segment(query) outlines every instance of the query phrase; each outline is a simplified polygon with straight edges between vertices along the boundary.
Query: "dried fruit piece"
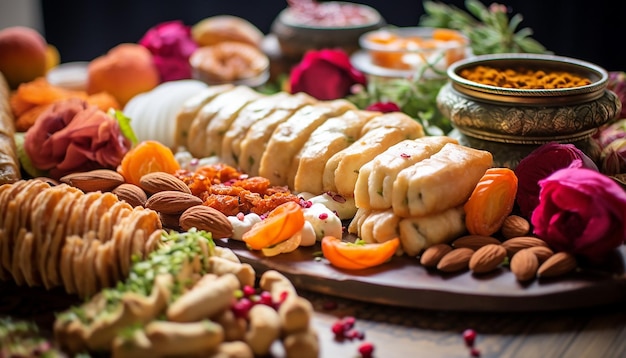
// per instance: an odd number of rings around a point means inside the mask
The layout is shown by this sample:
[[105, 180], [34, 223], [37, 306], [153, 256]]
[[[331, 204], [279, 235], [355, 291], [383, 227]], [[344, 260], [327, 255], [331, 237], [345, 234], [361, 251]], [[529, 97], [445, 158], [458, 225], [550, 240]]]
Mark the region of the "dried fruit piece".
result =
[[149, 194], [154, 194], [163, 191], [178, 191], [191, 194], [190, 188], [179, 178], [172, 174], [164, 172], [154, 172], [143, 175], [140, 179], [140, 187]]
[[420, 262], [423, 266], [428, 267], [436, 267], [439, 262], [443, 256], [452, 251], [452, 247], [447, 244], [437, 244], [427, 248], [422, 254], [420, 258]]
[[109, 191], [113, 189], [124, 182], [124, 177], [115, 171], [107, 169], [97, 169], [91, 171], [74, 173], [64, 176], [59, 180], [62, 182], [80, 189], [84, 192]]
[[539, 264], [537, 257], [533, 252], [527, 249], [522, 249], [517, 252], [512, 258], [510, 264], [510, 268], [516, 277], [518, 281], [524, 282], [535, 278]]
[[452, 246], [455, 248], [469, 248], [473, 250], [476, 250], [486, 245], [491, 244], [500, 244], [501, 242], [497, 239], [493, 237], [489, 236], [477, 235], [467, 235], [457, 239], [452, 242]]
[[577, 266], [577, 262], [575, 258], [572, 254], [565, 252], [557, 252], [545, 261], [539, 268], [537, 274], [540, 277], [554, 277], [562, 275], [570, 272], [574, 270]]
[[500, 230], [502, 235], [506, 239], [517, 237], [526, 236], [530, 231], [530, 223], [524, 218], [518, 215], [509, 215], [504, 221]]
[[386, 262], [394, 256], [400, 244], [400, 240], [396, 238], [380, 243], [366, 243], [362, 240], [358, 240], [354, 243], [342, 241], [341, 239], [331, 236], [326, 236], [322, 238], [321, 245], [323, 255], [333, 266], [349, 270], [363, 269], [377, 266]]
[[509, 239], [503, 242], [502, 245], [507, 251], [510, 258], [517, 252], [523, 249], [531, 247], [540, 246], [548, 247], [547, 243], [539, 238], [528, 236], [521, 237], [517, 237]]
[[213, 238], [229, 238], [232, 236], [233, 228], [226, 215], [211, 207], [203, 205], [198, 205], [189, 208], [182, 213], [179, 220], [180, 227], [184, 230], [187, 231], [194, 227], [199, 230], [211, 232]]
[[177, 170], [181, 168], [170, 148], [156, 141], [148, 140], [140, 143], [125, 154], [117, 171], [123, 175], [127, 182], [140, 186], [140, 178], [148, 173], [155, 172], [164, 172], [173, 174]]
[[498, 267], [503, 262], [507, 255], [507, 252], [505, 248], [498, 244], [488, 244], [475, 251], [469, 262], [469, 266], [470, 270], [476, 273], [484, 273], [492, 271]]
[[511, 212], [516, 198], [518, 182], [517, 177], [511, 169], [507, 168], [489, 168], [485, 173], [476, 186], [470, 197], [465, 204], [464, 208], [466, 215], [465, 221], [467, 229], [471, 234], [489, 236], [497, 232], [501, 227], [505, 219]]
[[444, 272], [455, 272], [463, 270], [468, 268], [469, 262], [471, 258], [475, 251], [471, 249], [467, 248], [459, 248], [451, 251], [442, 257], [437, 266], [437, 269]]
[[203, 204], [201, 199], [191, 194], [184, 193], [177, 191], [162, 191], [150, 196], [146, 202], [145, 207], [161, 213], [170, 214], [179, 214], [191, 207]]

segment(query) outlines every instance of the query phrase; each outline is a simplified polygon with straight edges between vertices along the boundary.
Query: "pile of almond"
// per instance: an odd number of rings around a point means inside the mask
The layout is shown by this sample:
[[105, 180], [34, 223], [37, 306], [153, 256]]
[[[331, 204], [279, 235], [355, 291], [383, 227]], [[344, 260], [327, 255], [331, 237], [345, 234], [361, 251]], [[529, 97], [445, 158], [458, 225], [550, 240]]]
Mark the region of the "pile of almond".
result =
[[512, 215], [507, 218], [501, 230], [503, 241], [495, 237], [476, 235], [469, 235], [461, 237], [448, 244], [439, 244], [427, 248], [420, 257], [420, 262], [423, 266], [437, 269], [443, 272], [457, 272], [469, 269], [475, 274], [481, 274], [492, 272], [508, 265], [518, 281], [525, 282], [538, 278], [555, 277], [571, 272], [577, 268], [577, 262], [574, 256], [565, 252], [554, 253], [545, 241], [529, 235], [530, 224], [522, 217]]
[[159, 215], [163, 227], [175, 230], [188, 230], [193, 227], [212, 233], [214, 238], [226, 238], [232, 235], [233, 228], [226, 215], [215, 209], [204, 205], [200, 198], [192, 194], [189, 188], [182, 180], [171, 174], [164, 172], [152, 172], [141, 177], [139, 186], [130, 183], [126, 183], [122, 175], [113, 170], [103, 169], [99, 169], [86, 172], [74, 173], [61, 178], [61, 181], [78, 188], [85, 192], [110, 191], [120, 199], [135, 207], [144, 207], [156, 211]]

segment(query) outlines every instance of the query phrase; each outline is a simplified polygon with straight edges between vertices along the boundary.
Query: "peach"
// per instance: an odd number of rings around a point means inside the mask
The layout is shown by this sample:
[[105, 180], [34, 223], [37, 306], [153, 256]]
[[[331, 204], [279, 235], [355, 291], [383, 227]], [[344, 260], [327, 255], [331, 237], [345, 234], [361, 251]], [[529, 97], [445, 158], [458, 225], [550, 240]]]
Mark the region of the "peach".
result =
[[144, 47], [138, 44], [128, 43], [123, 43], [114, 47], [106, 54], [92, 60], [88, 66], [87, 91], [90, 95], [100, 92], [107, 92], [114, 96], [122, 107], [133, 97], [138, 94], [149, 91], [156, 87], [160, 82], [159, 72], [154, 64], [152, 54]]
[[4, 75], [11, 88], [15, 89], [22, 83], [31, 81], [45, 74], [47, 65], [47, 41], [35, 30], [27, 27], [19, 26], [14, 26], [0, 30], [0, 70]]

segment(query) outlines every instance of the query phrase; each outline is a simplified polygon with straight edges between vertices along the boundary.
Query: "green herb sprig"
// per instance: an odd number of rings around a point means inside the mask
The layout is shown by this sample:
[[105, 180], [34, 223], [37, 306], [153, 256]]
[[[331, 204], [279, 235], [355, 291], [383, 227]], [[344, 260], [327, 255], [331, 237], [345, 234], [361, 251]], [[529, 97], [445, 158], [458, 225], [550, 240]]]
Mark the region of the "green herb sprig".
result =
[[495, 3], [487, 7], [477, 0], [466, 0], [465, 5], [467, 12], [455, 6], [428, 0], [423, 2], [425, 14], [420, 18], [419, 25], [429, 27], [448, 28], [458, 30], [467, 36], [470, 41], [470, 47], [475, 55], [502, 53], [549, 53], [544, 46], [532, 37], [533, 31], [528, 27], [517, 30], [523, 19], [522, 14], [515, 14], [509, 20], [507, 6]]

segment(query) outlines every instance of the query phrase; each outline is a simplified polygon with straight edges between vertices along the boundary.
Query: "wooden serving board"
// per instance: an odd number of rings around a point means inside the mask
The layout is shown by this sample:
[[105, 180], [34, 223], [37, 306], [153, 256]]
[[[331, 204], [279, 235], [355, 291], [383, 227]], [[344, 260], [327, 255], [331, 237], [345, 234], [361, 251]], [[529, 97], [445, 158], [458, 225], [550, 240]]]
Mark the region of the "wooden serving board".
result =
[[424, 309], [462, 311], [521, 312], [580, 308], [608, 304], [626, 300], [626, 251], [625, 246], [620, 247], [602, 269], [581, 270], [559, 278], [534, 280], [528, 283], [519, 283], [507, 267], [487, 274], [477, 275], [468, 271], [452, 274], [448, 274], [422, 267], [415, 257], [394, 257], [390, 262], [378, 267], [355, 271], [337, 269], [324, 260], [315, 259], [321, 251], [318, 245], [271, 257], [264, 257], [259, 251], [249, 251], [242, 242], [233, 240], [218, 241], [218, 245], [231, 248], [242, 262], [249, 263], [259, 275], [264, 271], [272, 269], [279, 271], [289, 278], [297, 288], [349, 299], [388, 305]]

